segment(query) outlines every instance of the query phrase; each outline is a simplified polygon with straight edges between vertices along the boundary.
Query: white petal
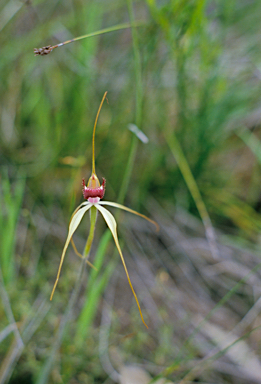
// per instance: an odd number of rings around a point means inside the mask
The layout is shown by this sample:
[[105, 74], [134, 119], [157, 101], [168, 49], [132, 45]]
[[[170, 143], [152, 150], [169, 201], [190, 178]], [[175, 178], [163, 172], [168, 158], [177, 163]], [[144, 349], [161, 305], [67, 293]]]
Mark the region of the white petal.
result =
[[90, 209], [93, 204], [91, 204], [87, 202], [88, 203], [83, 203], [79, 206], [77, 207], [72, 216], [70, 221], [68, 234], [67, 237], [63, 250], [59, 267], [56, 279], [51, 295], [50, 299], [51, 301], [58, 282], [62, 266], [67, 248], [68, 248], [69, 244], [74, 233], [78, 227], [85, 213]]
[[120, 246], [118, 239], [117, 232], [117, 225], [114, 217], [108, 210], [101, 206], [99, 201], [99, 203], [98, 204], [94, 204], [94, 205], [100, 212], [104, 218], [112, 234], [117, 248], [119, 252], [128, 281], [131, 289], [136, 301], [140, 314], [142, 320], [145, 326], [148, 328], [148, 327], [143, 318], [143, 317], [138, 299], [131, 282], [127, 268], [125, 262]]

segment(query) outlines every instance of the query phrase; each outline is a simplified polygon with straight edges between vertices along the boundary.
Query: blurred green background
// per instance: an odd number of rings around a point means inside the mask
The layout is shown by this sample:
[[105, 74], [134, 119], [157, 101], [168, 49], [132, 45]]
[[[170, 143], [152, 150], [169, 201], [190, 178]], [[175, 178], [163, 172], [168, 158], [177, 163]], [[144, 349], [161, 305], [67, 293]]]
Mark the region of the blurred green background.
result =
[[[261, 3], [257, 1], [145, 0], [141, 1], [103, 0], [1, 0], [0, 7], [0, 264], [0, 343], [0, 383], [126, 383], [122, 368], [134, 363], [154, 376], [168, 377], [174, 383], [261, 383], [260, 247], [261, 211], [260, 81], [261, 77], [260, 32]], [[96, 171], [99, 178], [105, 177], [107, 182], [105, 200], [121, 202], [157, 221], [162, 229], [156, 234], [148, 223], [128, 213], [117, 215], [120, 242], [149, 330], [143, 326], [115, 247], [102, 219], [98, 218], [91, 259], [99, 271], [86, 269], [76, 298], [72, 301], [81, 260], [68, 249], [61, 277], [52, 304], [49, 297], [56, 275], [72, 212], [82, 201], [81, 180], [91, 175], [91, 141], [93, 125], [100, 101], [105, 91], [109, 94], [100, 114], [96, 135]], [[129, 23], [135, 26], [84, 39], [55, 49], [48, 56], [34, 56], [33, 48], [54, 45], [72, 38], [122, 24]], [[75, 236], [76, 247], [83, 249], [88, 233], [89, 219], [85, 218]], [[145, 144], [129, 130], [129, 124], [135, 124], [150, 140]]]

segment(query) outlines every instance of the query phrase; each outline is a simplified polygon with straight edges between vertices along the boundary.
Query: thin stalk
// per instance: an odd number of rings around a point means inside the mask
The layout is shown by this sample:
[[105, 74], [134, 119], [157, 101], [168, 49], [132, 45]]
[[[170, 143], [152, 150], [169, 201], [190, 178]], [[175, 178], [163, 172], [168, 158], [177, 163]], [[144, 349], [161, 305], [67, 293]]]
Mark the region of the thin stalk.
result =
[[92, 174], [96, 174], [95, 171], [95, 134], [98, 120], [101, 109], [107, 94], [107, 92], [105, 92], [99, 107], [98, 112], [97, 112], [95, 121], [93, 130], [92, 143]]
[[[74, 38], [58, 44], [54, 45], [50, 45], [40, 48], [34, 48], [34, 50], [35, 56], [40, 55], [46, 55], [50, 53], [54, 49], [68, 44], [77, 41], [87, 38], [92, 37], [103, 34], [120, 30], [127, 29], [131, 27], [131, 23], [125, 23], [110, 27], [90, 33]], [[144, 24], [143, 22], [139, 21], [140, 22], [135, 22], [135, 26], [139, 26]]]
[[99, 282], [103, 279], [103, 275], [97, 283], [99, 271], [102, 266], [106, 252], [108, 244], [111, 238], [111, 234], [109, 230], [107, 230], [102, 237], [95, 255], [94, 265], [97, 269], [91, 269], [86, 289], [88, 296], [85, 301], [79, 317], [77, 321], [77, 328], [76, 332], [75, 341], [77, 345], [84, 341], [88, 332], [88, 326], [90, 323], [90, 319], [94, 317], [97, 307], [96, 303], [99, 299], [101, 292], [100, 288], [103, 287]]
[[[139, 129], [141, 124], [142, 118], [142, 95], [143, 93], [142, 84], [141, 57], [140, 57], [138, 37], [136, 29], [137, 23], [135, 22], [135, 18], [133, 8], [133, 4], [132, 0], [127, 0], [128, 9], [131, 25], [133, 48], [134, 59], [135, 67], [135, 109], [135, 123]], [[134, 162], [136, 155], [138, 143], [137, 137], [133, 134], [131, 145], [130, 152], [127, 163], [119, 194], [117, 201], [122, 204], [126, 195], [130, 180], [134, 165]]]
[[84, 260], [86, 260], [89, 256], [93, 240], [94, 236], [96, 220], [97, 220], [97, 210], [93, 205], [90, 209], [90, 229], [88, 237], [86, 243], [83, 255]]
[[133, 44], [134, 61], [135, 67], [135, 72], [136, 94], [136, 117], [135, 122], [139, 129], [141, 124], [142, 116], [142, 95], [143, 93], [142, 80], [141, 59], [139, 47], [138, 36], [136, 29], [137, 25], [135, 21], [135, 17], [133, 7], [133, 1], [131, 0], [127, 0], [129, 16], [130, 17], [132, 38]]
[[[130, 28], [132, 25], [129, 23], [125, 23], [110, 27], [90, 33], [71, 39], [62, 43], [56, 44], [58, 45], [53, 46], [53, 48], [56, 48], [67, 44], [87, 38], [92, 37], [103, 34], [116, 31]], [[142, 22], [137, 22], [136, 21], [135, 26], [139, 26], [143, 24]]]
[[78, 346], [85, 341], [91, 324], [96, 314], [97, 310], [97, 302], [107, 286], [110, 278], [114, 271], [116, 267], [116, 263], [114, 259], [111, 259], [104, 272], [99, 279], [96, 279], [94, 284], [93, 282], [89, 289], [89, 284], [87, 289], [88, 293], [88, 297], [86, 300], [77, 324], [77, 329], [75, 339], [75, 344]]

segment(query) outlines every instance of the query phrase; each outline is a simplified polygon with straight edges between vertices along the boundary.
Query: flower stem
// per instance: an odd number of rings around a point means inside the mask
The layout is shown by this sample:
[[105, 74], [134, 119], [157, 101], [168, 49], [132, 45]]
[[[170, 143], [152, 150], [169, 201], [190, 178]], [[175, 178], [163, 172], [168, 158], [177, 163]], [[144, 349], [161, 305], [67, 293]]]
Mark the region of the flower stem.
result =
[[95, 227], [97, 216], [97, 210], [93, 205], [90, 209], [90, 229], [88, 237], [86, 243], [83, 255], [83, 258], [86, 259], [90, 256], [89, 255], [94, 236]]

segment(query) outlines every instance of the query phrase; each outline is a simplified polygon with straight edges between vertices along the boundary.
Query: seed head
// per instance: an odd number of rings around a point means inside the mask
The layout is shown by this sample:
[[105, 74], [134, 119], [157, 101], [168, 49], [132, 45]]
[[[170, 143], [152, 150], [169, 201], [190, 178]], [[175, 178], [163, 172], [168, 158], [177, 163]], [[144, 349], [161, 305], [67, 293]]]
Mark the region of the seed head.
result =
[[34, 48], [34, 50], [35, 56], [40, 55], [46, 55], [50, 53], [51, 51], [52, 53], [53, 47], [54, 46], [49, 45], [41, 48]]

